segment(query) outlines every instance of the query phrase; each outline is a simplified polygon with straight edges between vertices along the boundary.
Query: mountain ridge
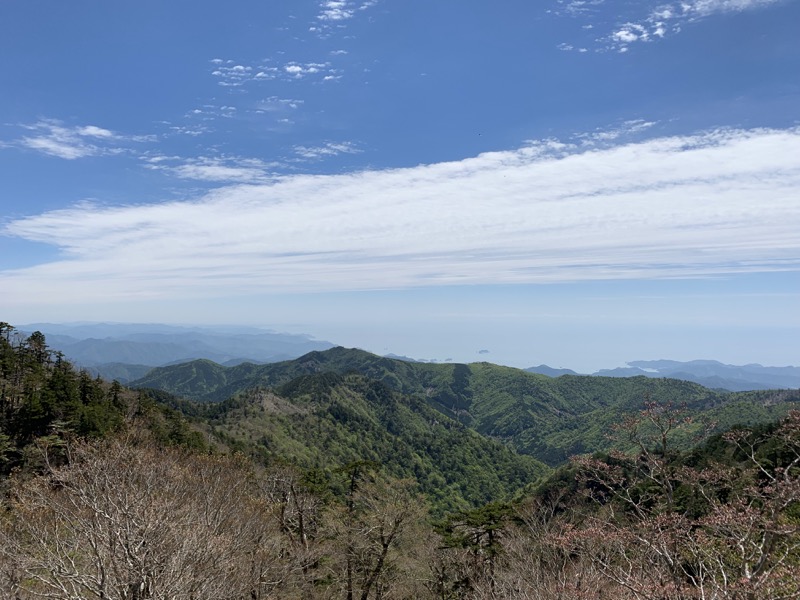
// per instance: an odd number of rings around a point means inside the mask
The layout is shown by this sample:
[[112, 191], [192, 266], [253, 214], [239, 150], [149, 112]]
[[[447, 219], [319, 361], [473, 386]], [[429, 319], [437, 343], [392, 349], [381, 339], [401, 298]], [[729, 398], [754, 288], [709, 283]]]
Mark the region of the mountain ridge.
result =
[[776, 418], [800, 400], [800, 391], [735, 393], [716, 391], [688, 381], [640, 376], [625, 378], [565, 375], [555, 378], [489, 363], [415, 363], [378, 356], [362, 350], [335, 347], [324, 351], [313, 351], [294, 360], [262, 365], [245, 364], [226, 368], [206, 360], [155, 369], [130, 385], [159, 389], [198, 401], [219, 402], [253, 388], [275, 389], [299, 377], [328, 372], [340, 375], [355, 373], [385, 385], [393, 391], [423, 399], [430, 406], [480, 433], [502, 441], [522, 453], [530, 455], [550, 465], [560, 464], [573, 454], [607, 449], [606, 434], [627, 415], [640, 410], [647, 401], [663, 404], [682, 404], [698, 415], [706, 415], [693, 427], [696, 434], [714, 419], [722, 426], [761, 422]]
[[[65, 325], [41, 323], [20, 326], [21, 331], [40, 331], [46, 335], [51, 348], [61, 352], [73, 363], [105, 378], [118, 380], [122, 383], [127, 383], [142, 376], [140, 366], [155, 367], [191, 361], [197, 359], [208, 359], [218, 363], [265, 363], [286, 360], [300, 356], [312, 350], [327, 349], [334, 346], [330, 342], [316, 340], [305, 334], [290, 334], [245, 327], [183, 327], [153, 324], [148, 325], [95, 323]], [[128, 374], [120, 365], [135, 365]]]

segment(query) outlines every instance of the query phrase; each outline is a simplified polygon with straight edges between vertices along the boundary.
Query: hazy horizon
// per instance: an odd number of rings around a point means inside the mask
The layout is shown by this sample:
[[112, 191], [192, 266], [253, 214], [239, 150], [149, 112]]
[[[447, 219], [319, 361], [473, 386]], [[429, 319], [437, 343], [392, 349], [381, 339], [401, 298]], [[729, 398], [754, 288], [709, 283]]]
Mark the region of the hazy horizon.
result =
[[[67, 327], [105, 325], [130, 327], [135, 331], [166, 327], [248, 333], [265, 332], [307, 336], [313, 340], [328, 342], [338, 346], [359, 348], [378, 355], [392, 354], [418, 360], [437, 362], [487, 362], [519, 368], [528, 368], [544, 364], [550, 367], [571, 369], [579, 373], [590, 374], [605, 369], [624, 367], [631, 361], [674, 360], [683, 362], [695, 360], [712, 360], [731, 365], [759, 364], [772, 367], [800, 366], [794, 363], [743, 359], [748, 353], [729, 353], [730, 359], [718, 356], [693, 354], [692, 350], [676, 348], [670, 352], [665, 349], [661, 355], [656, 347], [647, 353], [616, 358], [602, 355], [586, 356], [570, 345], [582, 336], [581, 332], [573, 332], [573, 337], [566, 337], [555, 350], [537, 349], [535, 343], [522, 341], [510, 345], [506, 334], [492, 335], [490, 330], [459, 330], [453, 332], [453, 337], [436, 336], [440, 341], [433, 346], [427, 341], [432, 337], [398, 332], [384, 339], [379, 336], [386, 332], [364, 332], [362, 327], [344, 326], [326, 328], [330, 335], [320, 335], [313, 331], [308, 331], [298, 324], [282, 327], [225, 323], [146, 323], [81, 321], [69, 323], [52, 323], [36, 322], [14, 325], [18, 330], [27, 331], [40, 327], [45, 332], [52, 326]], [[602, 344], [591, 343], [588, 349], [595, 349]], [[62, 335], [71, 335], [71, 331], [63, 331]], [[564, 361], [559, 360], [559, 356], [565, 357]], [[76, 337], [86, 338], [85, 334]], [[460, 344], [453, 343], [456, 338]], [[556, 332], [549, 332], [555, 337]]]

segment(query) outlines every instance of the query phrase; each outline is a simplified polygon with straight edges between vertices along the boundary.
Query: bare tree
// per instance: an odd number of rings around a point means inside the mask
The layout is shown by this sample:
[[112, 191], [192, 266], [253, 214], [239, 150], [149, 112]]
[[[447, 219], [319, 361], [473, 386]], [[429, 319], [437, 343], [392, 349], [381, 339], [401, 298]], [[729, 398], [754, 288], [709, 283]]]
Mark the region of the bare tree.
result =
[[160, 450], [140, 440], [127, 439], [98, 445], [76, 444], [70, 449], [71, 465], [50, 470], [45, 476], [14, 481], [9, 513], [3, 522], [1, 545], [6, 558], [3, 569], [6, 583], [19, 598], [99, 599], [110, 600], [267, 598], [262, 592], [269, 577], [264, 574], [277, 559], [269, 552], [271, 540], [279, 534], [268, 517], [272, 507], [251, 492], [252, 475], [244, 462], [212, 457], [190, 457], [175, 451]]
[[427, 565], [421, 563], [415, 553], [415, 549], [423, 545], [430, 532], [426, 527], [426, 504], [415, 492], [415, 485], [409, 481], [384, 478], [371, 471], [368, 464], [356, 463], [346, 470], [349, 480], [349, 487], [345, 505], [336, 513], [330, 513], [329, 531], [332, 541], [332, 574], [335, 584], [347, 600], [359, 600], [421, 597], [424, 590], [424, 580], [427, 576]]

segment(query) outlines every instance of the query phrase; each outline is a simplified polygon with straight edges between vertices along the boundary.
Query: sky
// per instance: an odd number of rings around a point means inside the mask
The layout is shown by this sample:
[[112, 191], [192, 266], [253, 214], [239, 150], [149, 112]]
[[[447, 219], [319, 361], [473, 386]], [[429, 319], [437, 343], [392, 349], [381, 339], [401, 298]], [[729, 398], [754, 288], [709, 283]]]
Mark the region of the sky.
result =
[[545, 364], [586, 372], [646, 359], [714, 359], [734, 364], [800, 365], [800, 12], [799, 0], [696, 0], [670, 1], [560, 0], [525, 1], [315, 0], [271, 1], [143, 0], [131, 2], [10, 0], [0, 5], [0, 319], [11, 323], [83, 321], [246, 325], [306, 334], [347, 346], [426, 359], [493, 362], [521, 367]]

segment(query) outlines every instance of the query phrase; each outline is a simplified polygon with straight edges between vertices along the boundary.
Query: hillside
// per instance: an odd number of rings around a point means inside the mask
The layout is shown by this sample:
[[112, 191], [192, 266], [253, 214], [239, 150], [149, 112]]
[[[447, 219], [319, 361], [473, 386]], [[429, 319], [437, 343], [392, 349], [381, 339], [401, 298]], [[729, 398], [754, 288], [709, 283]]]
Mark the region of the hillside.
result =
[[[445, 416], [427, 400], [461, 402], [462, 417], [505, 426], [481, 399], [492, 394], [501, 417], [506, 396], [521, 395], [525, 407], [538, 401], [553, 413], [573, 411], [582, 403], [615, 406], [611, 400], [590, 397], [575, 377], [572, 396], [553, 386], [545, 399], [547, 377], [527, 377], [487, 364], [409, 371], [361, 352], [349, 358], [398, 384], [415, 385], [412, 376], [428, 378], [424, 394], [403, 394], [359, 373], [337, 374], [323, 368], [326, 363], [345, 368], [349, 351], [341, 350], [282, 367], [276, 378], [304, 368], [317, 370], [271, 388], [252, 388], [222, 402], [193, 403], [156, 390], [134, 392], [75, 370], [47, 346], [41, 333], [22, 337], [2, 323], [0, 339], [0, 596], [25, 600], [42, 597], [108, 598], [146, 589], [146, 596], [194, 600], [229, 598], [450, 598], [454, 600], [537, 598], [700, 598], [797, 598], [799, 577], [800, 412], [753, 430], [731, 430], [686, 453], [678, 449], [694, 425], [679, 412], [654, 403], [625, 421], [617, 441], [640, 440], [639, 451], [580, 457], [544, 478], [545, 467]], [[233, 384], [223, 367], [202, 362], [179, 372], [199, 390]], [[793, 399], [790, 394], [733, 395], [704, 414], [741, 404], [738, 414]], [[609, 397], [622, 390], [607, 381]]]
[[[438, 513], [472, 508], [497, 499], [508, 499], [549, 471], [543, 464], [481, 435], [430, 407], [423, 399], [395, 392], [384, 384], [356, 374], [338, 375], [327, 372], [297, 377], [271, 391], [255, 387], [222, 403], [191, 404], [159, 391], [130, 391], [116, 382], [110, 384], [78, 370], [48, 347], [44, 335], [37, 332], [27, 337], [4, 325], [0, 330], [0, 479], [12, 471], [41, 468], [41, 462], [69, 460], [64, 453], [65, 440], [84, 438], [101, 439], [137, 431], [162, 445], [177, 445], [205, 451], [240, 452], [262, 465], [292, 465], [324, 486], [335, 486], [338, 472], [352, 464], [371, 463], [387, 477], [414, 481]], [[214, 377], [228, 370], [206, 360], [178, 366], [178, 372], [199, 388], [217, 383]]]
[[483, 436], [434, 410], [423, 399], [394, 392], [384, 384], [357, 374], [343, 375], [320, 373], [296, 378], [272, 391], [261, 388], [252, 389], [222, 403], [183, 408], [209, 427], [210, 431], [227, 445], [260, 457], [264, 462], [287, 461], [306, 469], [332, 470], [359, 461], [370, 461], [381, 465], [384, 472], [395, 478], [415, 479], [438, 511], [462, 509], [510, 496], [548, 471], [545, 466], [531, 457], [519, 455], [504, 445]]
[[460, 364], [415, 363], [378, 356], [359, 350], [338, 347], [326, 351], [309, 353], [295, 360], [265, 365], [244, 364], [226, 368], [206, 360], [155, 369], [143, 378], [133, 382], [132, 386], [158, 389], [198, 401], [219, 402], [251, 388], [273, 389], [301, 376], [327, 372], [339, 374], [356, 373], [384, 384], [395, 391], [422, 399], [430, 406], [482, 434], [501, 440], [522, 453], [528, 454], [550, 465], [560, 464], [571, 455], [608, 449], [607, 432], [625, 416], [641, 409], [645, 400], [682, 405], [699, 417], [694, 431], [699, 434], [706, 423], [717, 422], [717, 427], [739, 424], [755, 424], [775, 419], [800, 402], [800, 391], [730, 393], [715, 391], [687, 381], [641, 377], [621, 378], [566, 375], [554, 378], [488, 363]]

